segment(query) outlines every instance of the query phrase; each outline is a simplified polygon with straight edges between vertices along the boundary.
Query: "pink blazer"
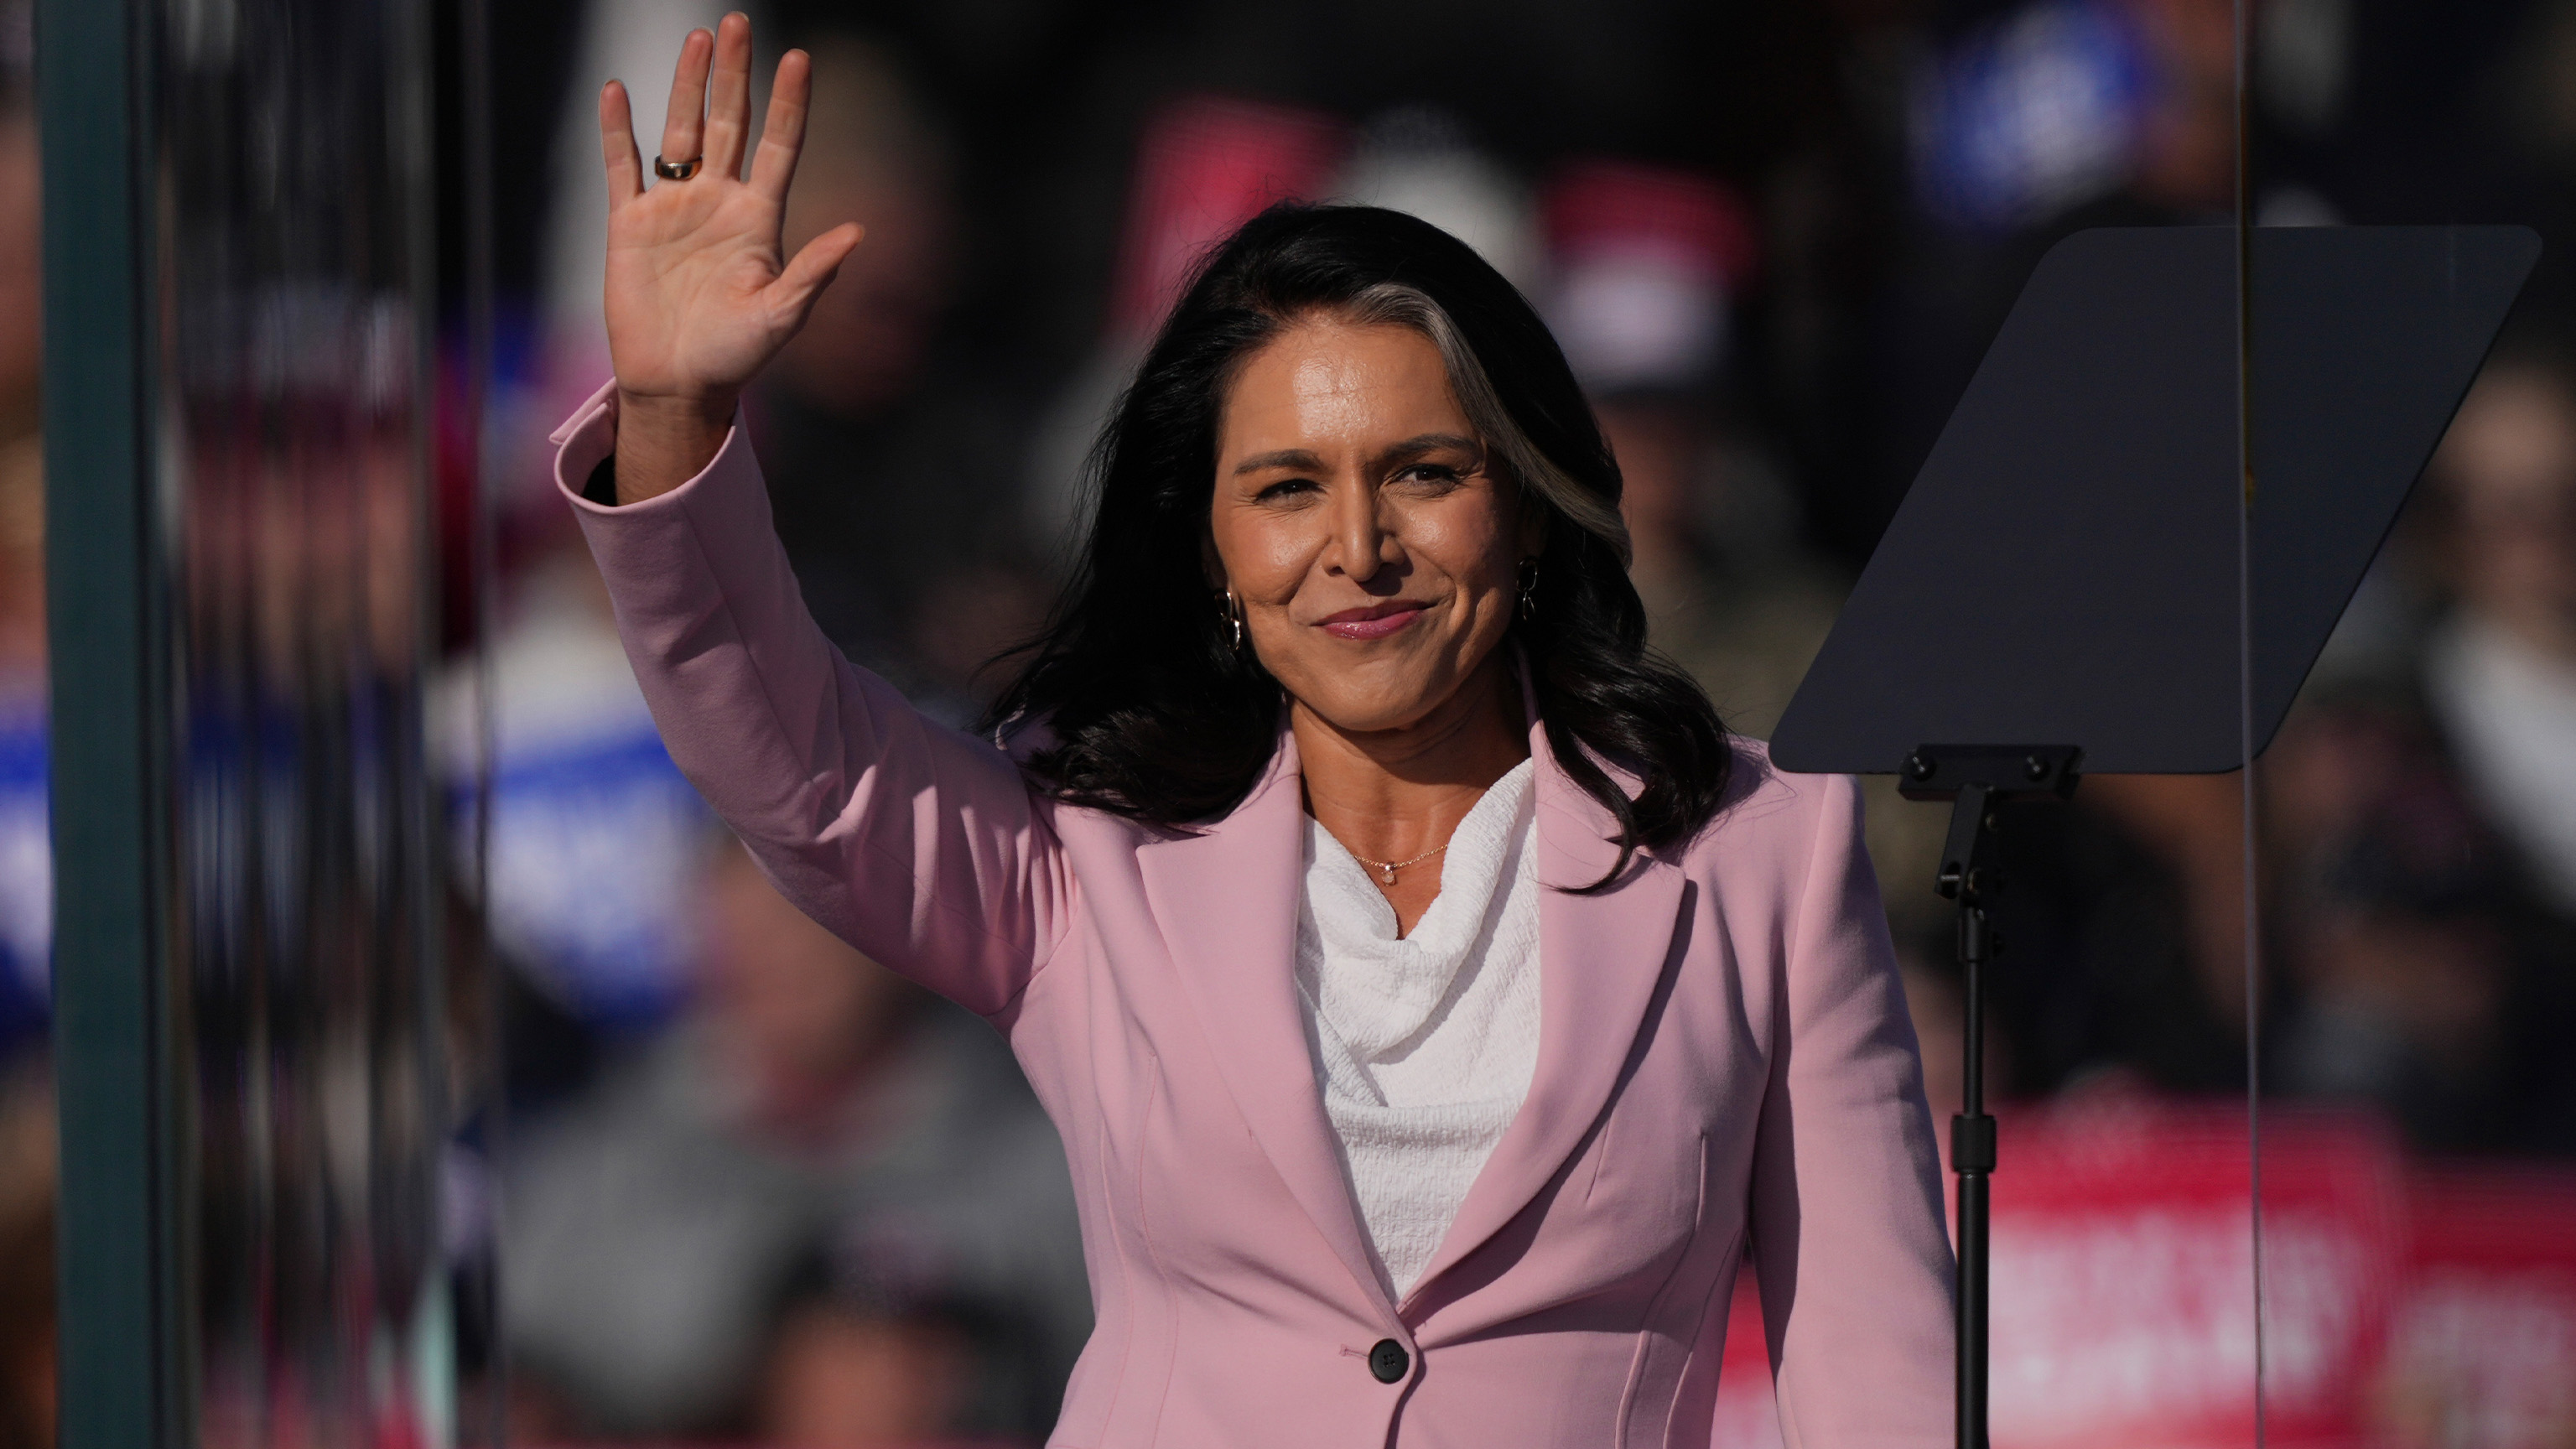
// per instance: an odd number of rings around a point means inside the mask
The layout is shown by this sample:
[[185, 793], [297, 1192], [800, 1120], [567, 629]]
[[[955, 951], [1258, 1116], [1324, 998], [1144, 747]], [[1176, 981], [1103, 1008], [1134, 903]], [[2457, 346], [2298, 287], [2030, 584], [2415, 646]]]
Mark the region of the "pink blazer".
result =
[[[1372, 1267], [1293, 998], [1294, 927], [1302, 872], [1299, 762], [1288, 740], [1245, 802], [1201, 833], [1178, 835], [1035, 795], [1001, 749], [926, 721], [891, 687], [843, 660], [808, 616], [770, 520], [762, 477], [739, 425], [705, 473], [674, 492], [624, 509], [589, 505], [575, 491], [614, 441], [605, 391], [560, 430], [557, 468], [609, 585], [625, 646], [672, 755], [793, 900], [871, 957], [982, 1014], [1006, 1035], [1065, 1140], [1098, 1317], [1049, 1445], [1071, 1449], [1707, 1447], [1732, 1280], [1748, 1251], [1756, 1266], [1788, 1445], [1933, 1447], [1951, 1442], [1951, 1264], [1921, 1073], [1848, 778], [1781, 774], [1745, 742], [1725, 812], [1697, 843], [1594, 896], [1548, 891], [1541, 907], [1541, 1045], [1532, 1087], [1415, 1289], [1392, 1302]], [[1541, 880], [1588, 885], [1613, 863], [1610, 818], [1557, 771], [1533, 728]]]

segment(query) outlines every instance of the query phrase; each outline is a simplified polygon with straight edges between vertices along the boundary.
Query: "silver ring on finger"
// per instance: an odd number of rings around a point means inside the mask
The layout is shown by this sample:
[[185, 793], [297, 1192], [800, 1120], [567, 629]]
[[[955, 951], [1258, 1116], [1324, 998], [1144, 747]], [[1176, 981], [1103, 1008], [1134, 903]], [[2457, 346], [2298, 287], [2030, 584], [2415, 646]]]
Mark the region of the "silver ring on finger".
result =
[[653, 161], [653, 168], [656, 175], [665, 180], [684, 181], [696, 175], [703, 163], [703, 154], [676, 162], [668, 161], [658, 154]]

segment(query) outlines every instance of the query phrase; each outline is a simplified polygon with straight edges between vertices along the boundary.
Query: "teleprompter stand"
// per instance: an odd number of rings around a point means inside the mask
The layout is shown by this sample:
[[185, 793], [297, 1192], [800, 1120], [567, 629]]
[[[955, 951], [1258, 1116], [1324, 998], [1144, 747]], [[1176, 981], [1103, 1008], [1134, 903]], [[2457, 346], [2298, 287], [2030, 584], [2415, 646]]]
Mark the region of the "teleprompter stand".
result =
[[1907, 799], [1952, 802], [1951, 818], [1935, 881], [1938, 894], [1957, 903], [1957, 956], [1963, 972], [1963, 1058], [1961, 1110], [1952, 1121], [1951, 1165], [1957, 1179], [1956, 1406], [1960, 1443], [1982, 1445], [1986, 1418], [1989, 1254], [1989, 1178], [1997, 1164], [1996, 1122], [1984, 1110], [1983, 969], [2003, 947], [1988, 910], [2005, 883], [1989, 856], [1999, 826], [1995, 807], [2012, 800], [2067, 798], [2078, 783], [2082, 751], [2066, 745], [2016, 747], [1925, 745], [1909, 753], [1899, 770], [1900, 791]]
[[1936, 888], [1957, 903], [1965, 994], [1962, 1104], [1951, 1139], [1958, 1198], [1957, 1438], [1960, 1449], [1986, 1448], [1989, 1179], [1999, 1161], [1983, 1083], [1983, 970], [2000, 945], [1989, 914], [2001, 885], [1989, 855], [1998, 804], [2070, 796], [2079, 773], [2219, 773], [2243, 768], [2270, 741], [2473, 378], [2539, 250], [2534, 234], [2515, 227], [2257, 229], [2250, 238], [2249, 311], [2239, 314], [2238, 233], [2199, 227], [2084, 231], [2042, 259], [1926, 461], [1772, 740], [1772, 761], [1786, 772], [1897, 773], [1904, 796], [1953, 803]]

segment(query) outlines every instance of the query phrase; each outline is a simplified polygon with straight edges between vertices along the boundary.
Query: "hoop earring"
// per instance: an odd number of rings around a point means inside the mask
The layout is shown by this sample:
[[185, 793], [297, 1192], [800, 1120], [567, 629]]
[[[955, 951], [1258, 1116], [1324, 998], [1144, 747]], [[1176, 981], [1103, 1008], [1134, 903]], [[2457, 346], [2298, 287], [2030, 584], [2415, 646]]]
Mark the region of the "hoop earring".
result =
[[1241, 602], [1230, 588], [1222, 592], [1221, 614], [1230, 627], [1230, 648], [1238, 657], [1244, 653], [1246, 621]]
[[1540, 561], [1534, 556], [1521, 560], [1518, 568], [1519, 580], [1518, 609], [1521, 619], [1525, 622], [1533, 622], [1536, 615], [1535, 593]]

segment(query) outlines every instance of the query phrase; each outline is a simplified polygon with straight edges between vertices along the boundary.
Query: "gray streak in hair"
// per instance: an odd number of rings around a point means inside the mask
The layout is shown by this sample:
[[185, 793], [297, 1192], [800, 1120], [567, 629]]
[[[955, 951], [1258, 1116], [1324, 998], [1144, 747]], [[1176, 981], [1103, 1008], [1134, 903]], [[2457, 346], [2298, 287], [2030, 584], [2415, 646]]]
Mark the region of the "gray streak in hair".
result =
[[1582, 488], [1538, 449], [1499, 401], [1486, 372], [1446, 311], [1430, 295], [1400, 282], [1380, 282], [1367, 288], [1347, 306], [1335, 310], [1352, 322], [1367, 325], [1401, 325], [1421, 333], [1434, 343], [1460, 406], [1482, 439], [1498, 453], [1515, 481], [1534, 492], [1575, 525], [1609, 543], [1624, 565], [1633, 557], [1625, 522], [1615, 505]]

